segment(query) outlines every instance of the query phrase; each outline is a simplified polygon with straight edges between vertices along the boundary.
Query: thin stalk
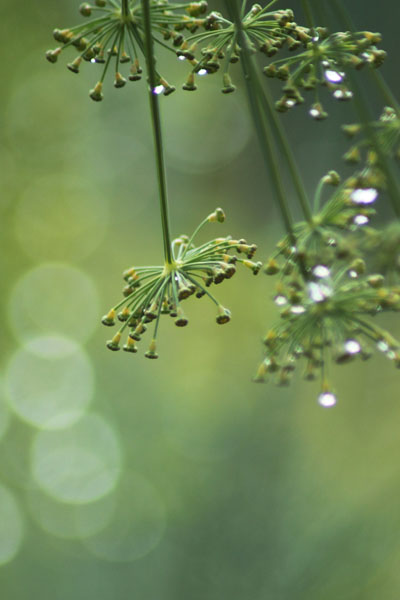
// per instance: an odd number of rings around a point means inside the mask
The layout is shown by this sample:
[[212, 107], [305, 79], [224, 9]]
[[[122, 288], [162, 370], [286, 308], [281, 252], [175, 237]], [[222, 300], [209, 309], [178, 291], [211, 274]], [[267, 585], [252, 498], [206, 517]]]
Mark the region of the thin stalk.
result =
[[381, 73], [377, 69], [373, 68], [369, 70], [376, 83], [386, 103], [390, 106], [396, 111], [398, 116], [400, 116], [400, 106], [391, 90], [390, 89]]
[[308, 26], [308, 27], [314, 31], [314, 22], [309, 0], [301, 0], [301, 3], [303, 11], [305, 15]]
[[226, 7], [236, 25], [238, 32], [239, 43], [242, 49], [241, 62], [248, 98], [250, 108], [263, 157], [275, 188], [278, 199], [278, 203], [284, 224], [292, 244], [295, 245], [295, 237], [293, 231], [293, 223], [279, 170], [279, 166], [276, 155], [274, 151], [271, 133], [265, 125], [263, 117], [253, 83], [255, 72], [246, 39], [236, 1], [225, 0]]
[[121, 9], [122, 9], [121, 11], [123, 16], [126, 17], [129, 15], [129, 0], [122, 0]]
[[273, 126], [278, 144], [280, 147], [282, 152], [286, 159], [288, 168], [290, 172], [294, 186], [298, 196], [302, 210], [307, 222], [312, 223], [312, 214], [310, 208], [308, 199], [301, 176], [296, 163], [294, 156], [279, 119], [273, 107], [271, 98], [269, 94], [269, 90], [264, 88], [261, 84], [258, 77], [256, 75], [256, 82], [259, 92], [261, 101], [267, 110], [268, 114]]
[[142, 0], [143, 16], [145, 38], [146, 62], [148, 75], [149, 95], [149, 99], [156, 155], [156, 163], [159, 191], [161, 217], [165, 260], [166, 264], [172, 264], [171, 241], [168, 211], [168, 199], [164, 156], [160, 112], [158, 95], [153, 92], [158, 83], [155, 66], [155, 60], [153, 52], [153, 40], [151, 30], [150, 0]]

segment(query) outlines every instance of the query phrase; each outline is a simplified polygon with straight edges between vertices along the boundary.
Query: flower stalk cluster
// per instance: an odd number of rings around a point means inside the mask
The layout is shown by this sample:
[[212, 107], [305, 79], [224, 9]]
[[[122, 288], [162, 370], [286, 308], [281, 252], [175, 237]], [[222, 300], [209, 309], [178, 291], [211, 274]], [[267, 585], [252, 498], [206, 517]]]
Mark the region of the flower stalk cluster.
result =
[[[374, 347], [383, 353], [400, 368], [400, 343], [388, 332], [375, 323], [373, 317], [389, 311], [400, 311], [400, 285], [385, 278], [380, 271], [370, 271], [365, 260], [379, 233], [368, 224], [375, 213], [374, 204], [378, 198], [378, 190], [371, 186], [373, 182], [364, 174], [352, 177], [340, 185], [337, 173], [331, 172], [321, 180], [316, 193], [315, 208], [319, 207], [322, 191], [326, 185], [338, 186], [323, 207], [315, 213], [312, 224], [300, 222], [295, 229], [297, 244], [294, 248], [287, 236], [278, 244], [277, 249], [264, 268], [267, 275], [279, 275], [274, 301], [280, 310], [280, 319], [264, 337], [265, 357], [258, 370], [254, 381], [266, 381], [272, 374], [279, 385], [287, 385], [300, 359], [305, 359], [304, 378], [310, 381], [320, 377], [320, 403], [327, 402], [327, 393], [333, 404], [335, 399], [328, 376], [329, 363], [333, 360], [337, 364], [347, 364], [358, 356], [364, 360], [371, 357]], [[307, 275], [299, 267], [299, 258]], [[390, 250], [386, 256], [386, 263], [390, 258]]]
[[152, 338], [145, 356], [152, 359], [158, 358], [156, 343], [161, 315], [168, 315], [173, 318], [176, 326], [183, 327], [189, 323], [182, 307], [182, 301], [193, 295], [197, 298], [208, 297], [216, 306], [216, 323], [221, 324], [229, 323], [231, 317], [230, 311], [221, 304], [208, 289], [213, 284], [219, 284], [234, 276], [238, 264], [242, 264], [257, 275], [263, 263], [252, 261], [257, 246], [247, 243], [245, 239], [236, 240], [229, 237], [218, 238], [195, 247], [194, 239], [205, 224], [215, 222], [223, 222], [225, 218], [224, 212], [219, 207], [201, 223], [190, 238], [185, 235], [176, 238], [171, 245], [172, 261], [161, 266], [141, 267], [131, 267], [123, 274], [126, 285], [123, 291], [124, 299], [117, 303], [101, 320], [105, 326], [114, 326], [116, 316], [122, 324], [112, 339], [107, 342], [107, 347], [114, 351], [119, 350], [121, 338], [126, 329], [128, 334], [123, 350], [133, 353], [137, 352], [137, 345], [150, 323], [154, 322]]
[[[55, 29], [52, 36], [62, 45], [46, 53], [47, 59], [53, 63], [57, 62], [59, 55], [68, 48], [74, 47], [79, 55], [66, 66], [72, 73], [79, 73], [83, 61], [102, 65], [102, 75], [90, 93], [90, 97], [95, 101], [101, 101], [103, 97], [103, 84], [107, 72], [114, 62], [114, 87], [123, 88], [128, 81], [139, 81], [142, 75], [141, 57], [146, 57], [143, 6], [139, 0], [95, 0], [94, 4], [84, 3], [79, 7], [81, 15], [88, 18], [86, 22], [67, 29]], [[175, 47], [183, 41], [181, 30], [195, 31], [205, 20], [198, 17], [207, 10], [207, 2], [170, 3], [166, 0], [151, 0], [149, 7], [151, 15], [152, 37], [156, 44], [174, 52], [163, 40], [170, 40]], [[156, 88], [158, 93], [169, 95], [176, 89], [157, 72]], [[120, 70], [127, 64], [128, 71], [125, 76]]]
[[[250, 109], [272, 191], [286, 232], [264, 267], [265, 274], [278, 276], [274, 300], [280, 311], [280, 318], [264, 338], [265, 356], [257, 372], [256, 381], [265, 381], [272, 375], [279, 385], [287, 385], [300, 359], [305, 361], [304, 376], [308, 381], [320, 377], [319, 404], [332, 407], [336, 401], [328, 372], [330, 363], [345, 364], [357, 358], [368, 359], [375, 347], [400, 367], [400, 343], [376, 323], [376, 317], [386, 311], [400, 311], [400, 186], [393, 166], [400, 155], [400, 107], [378, 70], [387, 54], [378, 47], [382, 39], [379, 33], [356, 31], [341, 0], [301, 0], [307, 25], [299, 25], [291, 8], [275, 8], [277, 0], [250, 4], [245, 0], [225, 0], [226, 16], [203, 2], [171, 2], [167, 0], [95, 0], [81, 5], [80, 13], [89, 20], [75, 27], [54, 31], [54, 38], [62, 44], [46, 54], [49, 62], [56, 62], [61, 52], [73, 46], [79, 54], [67, 67], [76, 74], [83, 61], [104, 65], [101, 77], [89, 94], [94, 101], [102, 100], [105, 75], [114, 63], [114, 87], [142, 78], [141, 60], [145, 59], [159, 191], [164, 257], [160, 266], [132, 267], [125, 272], [123, 298], [103, 318], [104, 325], [114, 326], [117, 318], [122, 324], [106, 346], [119, 351], [123, 334], [127, 333], [122, 349], [133, 354], [149, 325], [153, 329], [146, 357], [158, 358], [156, 343], [161, 315], [169, 314], [179, 328], [188, 324], [181, 302], [190, 296], [207, 297], [216, 305], [216, 323], [223, 324], [230, 320], [230, 312], [211, 293], [209, 287], [233, 276], [239, 263], [258, 274], [263, 264], [252, 261], [256, 246], [241, 239], [223, 237], [195, 246], [194, 238], [206, 223], [224, 221], [224, 212], [218, 208], [198, 226], [191, 238], [183, 234], [171, 242], [166, 172], [158, 94], [168, 95], [175, 90], [157, 70], [154, 48], [163, 48], [191, 67], [183, 90], [196, 91], [198, 76], [222, 73], [222, 92], [227, 95], [237, 89], [230, 74], [232, 65], [240, 63]], [[321, 89], [327, 89], [337, 101], [352, 100], [360, 122], [342, 127], [353, 143], [345, 156], [347, 163], [357, 165], [357, 171], [343, 182], [335, 171], [329, 171], [320, 181], [313, 199], [308, 195], [279, 115], [304, 102], [304, 93], [314, 94], [308, 114], [318, 121], [328, 117], [320, 98]], [[378, 120], [373, 120], [356, 74], [367, 66], [384, 99], [385, 109]], [[387, 194], [397, 221], [381, 230], [371, 226], [378, 199], [381, 203]], [[333, 32], [315, 22], [314, 13], [330, 8], [342, 29]], [[283, 81], [282, 96], [275, 102], [270, 89], [272, 79]], [[291, 194], [299, 206], [294, 213]], [[299, 209], [302, 221], [295, 220]], [[125, 62], [129, 70], [124, 75]]]

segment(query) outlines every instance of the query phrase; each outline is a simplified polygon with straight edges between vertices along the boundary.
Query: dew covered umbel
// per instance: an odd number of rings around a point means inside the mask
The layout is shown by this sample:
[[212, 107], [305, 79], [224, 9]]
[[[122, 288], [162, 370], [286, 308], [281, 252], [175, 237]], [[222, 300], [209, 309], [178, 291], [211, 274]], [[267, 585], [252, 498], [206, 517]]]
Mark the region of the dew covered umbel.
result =
[[122, 336], [127, 333], [123, 351], [137, 353], [137, 345], [141, 340], [147, 329], [151, 329], [151, 341], [145, 356], [152, 359], [158, 358], [156, 342], [161, 316], [168, 315], [173, 318], [176, 326], [181, 327], [188, 325], [188, 320], [182, 306], [182, 301], [193, 295], [197, 298], [208, 297], [216, 306], [216, 324], [224, 324], [229, 322], [231, 317], [230, 310], [222, 306], [209, 289], [212, 284], [218, 284], [234, 276], [238, 264], [245, 266], [257, 275], [263, 263], [252, 261], [257, 246], [248, 243], [243, 239], [233, 239], [229, 236], [214, 239], [198, 246], [194, 245], [195, 237], [207, 223], [222, 222], [226, 219], [222, 209], [218, 208], [202, 221], [191, 236], [182, 235], [171, 242], [172, 262], [160, 266], [140, 267], [131, 267], [123, 274], [126, 285], [123, 291], [124, 299], [115, 305], [101, 320], [105, 326], [114, 326], [116, 317], [122, 324], [112, 339], [107, 342], [107, 347], [114, 351], [119, 350]]
[[280, 312], [280, 318], [264, 337], [265, 356], [257, 371], [255, 381], [262, 382], [271, 379], [279, 385], [288, 385], [298, 365], [302, 365], [303, 378], [309, 381], [320, 380], [319, 404], [325, 408], [336, 405], [336, 396], [332, 389], [329, 364], [345, 365], [356, 359], [367, 360], [377, 352], [383, 353], [396, 367], [400, 368], [400, 342], [379, 324], [378, 317], [383, 312], [400, 311], [400, 284], [392, 282], [379, 272], [373, 271], [374, 262], [368, 254], [368, 249], [379, 234], [361, 220], [357, 226], [357, 219], [374, 217], [374, 206], [380, 194], [364, 172], [354, 176], [341, 183], [336, 172], [331, 172], [320, 181], [314, 204], [319, 207], [324, 188], [333, 185], [334, 190], [323, 205], [314, 215], [311, 223], [299, 223], [295, 229], [297, 244], [294, 248], [288, 236], [278, 243], [277, 249], [264, 267], [266, 274], [278, 276], [274, 301]]
[[315, 27], [312, 34], [308, 31], [309, 38], [303, 42], [288, 48], [295, 51], [292, 57], [279, 59], [272, 62], [264, 68], [264, 74], [268, 77], [280, 79], [284, 82], [283, 95], [276, 105], [278, 111], [285, 112], [296, 105], [304, 103], [303, 92], [311, 92], [314, 96], [314, 100], [309, 110], [309, 115], [316, 120], [324, 120], [328, 115], [321, 102], [319, 90], [325, 88], [329, 90], [334, 98], [340, 101], [350, 100], [354, 95], [349, 87], [346, 74], [347, 70], [353, 68], [358, 70], [367, 65], [376, 68], [382, 64], [386, 56], [385, 51], [378, 49], [377, 45], [381, 40], [380, 34], [367, 31], [354, 33], [346, 32], [329, 33], [328, 29], [324, 27]]
[[[75, 49], [77, 56], [66, 65], [71, 72], [79, 73], [82, 63], [86, 62], [97, 69], [101, 67], [99, 80], [90, 92], [90, 97], [95, 101], [101, 101], [103, 97], [103, 84], [107, 71], [112, 71], [114, 75], [114, 87], [123, 88], [128, 81], [139, 81], [142, 74], [141, 62], [145, 54], [145, 41], [143, 7], [141, 0], [95, 0], [92, 4], [86, 2], [80, 5], [80, 13], [87, 21], [75, 26], [62, 29], [58, 28], [53, 31], [53, 36], [60, 45], [54, 49], [47, 51], [46, 56], [51, 63], [57, 62], [59, 55], [67, 49]], [[182, 31], [194, 32], [206, 22], [202, 16], [207, 9], [207, 2], [186, 2], [177, 4], [163, 0], [151, 0], [150, 9], [153, 41], [160, 48], [165, 48], [175, 54], [174, 48], [180, 45], [184, 39]], [[168, 95], [176, 90], [157, 72], [158, 82], [154, 92]]]

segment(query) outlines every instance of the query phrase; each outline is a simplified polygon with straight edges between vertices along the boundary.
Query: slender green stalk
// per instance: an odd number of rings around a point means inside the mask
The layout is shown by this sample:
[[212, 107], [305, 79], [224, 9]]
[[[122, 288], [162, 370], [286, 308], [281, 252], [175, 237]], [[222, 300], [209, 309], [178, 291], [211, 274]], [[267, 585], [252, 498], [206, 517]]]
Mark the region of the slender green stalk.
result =
[[168, 210], [168, 201], [164, 154], [163, 147], [161, 123], [158, 95], [154, 92], [158, 83], [155, 66], [155, 60], [153, 50], [153, 40], [151, 30], [150, 0], [142, 0], [143, 15], [145, 36], [146, 61], [148, 74], [149, 98], [156, 155], [156, 164], [159, 190], [164, 249], [165, 260], [167, 264], [172, 264], [171, 243]]
[[126, 17], [129, 13], [129, 0], [122, 0], [121, 9], [122, 15]]
[[370, 72], [386, 103], [394, 109], [400, 117], [400, 106], [391, 90], [390, 89], [381, 73], [376, 69], [372, 68]]
[[295, 244], [295, 237], [293, 231], [293, 222], [287, 201], [285, 192], [280, 174], [276, 153], [274, 150], [271, 133], [265, 124], [253, 83], [255, 79], [255, 71], [240, 17], [240, 14], [235, 0], [225, 0], [226, 7], [236, 25], [238, 32], [239, 43], [242, 50], [241, 61], [249, 104], [260, 146], [266, 166], [270, 174], [278, 199], [279, 206], [286, 230], [291, 239], [291, 243]]
[[286, 160], [289, 171], [300, 202], [301, 208], [306, 219], [310, 224], [312, 221], [312, 214], [310, 208], [307, 194], [292, 151], [279, 119], [274, 108], [269, 92], [268, 88], [263, 87], [259, 79], [258, 73], [256, 73], [256, 83], [259, 94], [259, 99], [266, 110], [273, 127], [278, 144]]
[[301, 0], [301, 4], [305, 15], [308, 26], [310, 29], [314, 30], [314, 22], [310, 5], [309, 0]]
[[[370, 111], [358, 82], [351, 70], [347, 70], [347, 76], [349, 77], [354, 94], [354, 100], [367, 134], [371, 141], [379, 159], [379, 164], [383, 171], [386, 177], [388, 187], [389, 195], [393, 210], [397, 217], [400, 218], [400, 187], [396, 177], [393, 173], [391, 167], [381, 149], [374, 130], [371, 124], [371, 119]], [[342, 24], [352, 32], [354, 31], [354, 26], [345, 8], [336, 0], [331, 0], [330, 4]]]

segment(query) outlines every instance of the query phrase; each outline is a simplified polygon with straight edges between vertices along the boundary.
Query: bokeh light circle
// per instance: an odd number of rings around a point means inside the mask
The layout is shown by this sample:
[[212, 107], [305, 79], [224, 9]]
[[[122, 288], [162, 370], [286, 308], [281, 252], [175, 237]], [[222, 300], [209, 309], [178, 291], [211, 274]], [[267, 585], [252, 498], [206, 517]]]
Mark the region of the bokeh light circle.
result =
[[98, 293], [92, 280], [82, 271], [71, 266], [60, 263], [45, 263], [24, 274], [16, 283], [11, 293], [9, 301], [9, 316], [10, 324], [16, 336], [24, 344], [36, 336], [57, 335], [64, 335], [83, 342], [91, 335], [98, 323], [99, 311], [99, 304]]
[[86, 504], [72, 504], [59, 502], [37, 489], [28, 490], [27, 499], [27, 503], [31, 514], [40, 527], [46, 532], [56, 537], [64, 539], [81, 539], [85, 537], [94, 535], [104, 528], [111, 519], [114, 513], [115, 505], [115, 497], [113, 493], [107, 495], [99, 500]]
[[59, 431], [42, 431], [37, 434], [32, 447], [31, 462], [32, 474], [36, 482], [42, 491], [62, 502], [81, 504], [92, 502], [99, 499], [109, 493], [115, 486], [119, 478], [121, 467], [121, 454], [117, 436], [111, 427], [101, 416], [94, 414], [88, 414], [70, 428]]
[[20, 511], [13, 495], [8, 489], [0, 484], [0, 565], [3, 565], [11, 561], [17, 553], [21, 544], [23, 536], [23, 523]]
[[137, 473], [127, 472], [124, 476], [119, 487], [116, 491], [117, 499], [114, 515], [106, 527], [96, 535], [84, 539], [84, 544], [91, 552], [100, 558], [113, 562], [130, 562], [146, 556], [159, 544], [164, 534], [166, 525], [166, 513], [165, 506], [160, 494], [150, 481]]
[[[45, 429], [61, 429], [69, 426], [78, 420], [85, 412], [92, 398], [94, 390], [94, 377], [92, 365], [84, 350], [75, 344], [75, 351], [66, 355], [50, 355], [50, 349], [53, 345], [45, 338], [44, 343], [47, 354], [33, 354], [28, 347], [19, 349], [12, 357], [6, 371], [5, 391], [9, 405], [16, 415], [31, 425]], [[64, 338], [52, 338], [55, 348], [63, 348]], [[32, 341], [32, 345], [38, 348], [42, 347], [40, 338]], [[65, 348], [70, 348], [72, 343], [68, 338], [65, 342]]]

